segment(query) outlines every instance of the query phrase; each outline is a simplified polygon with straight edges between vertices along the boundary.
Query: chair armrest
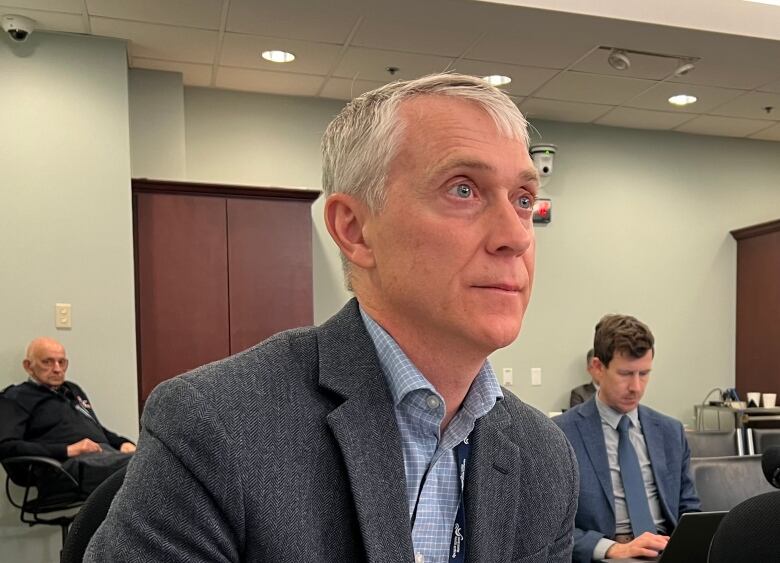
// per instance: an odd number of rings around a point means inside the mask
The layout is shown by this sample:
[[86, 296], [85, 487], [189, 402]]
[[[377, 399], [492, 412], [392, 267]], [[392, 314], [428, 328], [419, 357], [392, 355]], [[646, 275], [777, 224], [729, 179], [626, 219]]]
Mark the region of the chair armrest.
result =
[[[5, 468], [9, 478], [16, 484], [23, 487], [27, 487], [31, 485], [35, 485], [35, 480], [31, 474], [31, 467], [36, 466], [42, 468], [47, 468], [59, 473], [64, 477], [70, 480], [74, 486], [78, 487], [79, 483], [74, 477], [63, 468], [62, 463], [52, 458], [41, 456], [17, 456], [4, 459], [0, 462]], [[22, 475], [16, 471], [22, 471], [26, 466], [27, 470]]]

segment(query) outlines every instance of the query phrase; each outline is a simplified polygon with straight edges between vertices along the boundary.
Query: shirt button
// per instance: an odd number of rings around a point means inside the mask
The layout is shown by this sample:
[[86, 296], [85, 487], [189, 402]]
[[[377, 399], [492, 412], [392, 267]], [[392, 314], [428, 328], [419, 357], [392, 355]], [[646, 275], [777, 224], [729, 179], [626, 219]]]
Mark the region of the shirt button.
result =
[[426, 399], [427, 406], [432, 410], [433, 410], [437, 409], [440, 405], [441, 401], [440, 400], [437, 396], [433, 395], [429, 395]]

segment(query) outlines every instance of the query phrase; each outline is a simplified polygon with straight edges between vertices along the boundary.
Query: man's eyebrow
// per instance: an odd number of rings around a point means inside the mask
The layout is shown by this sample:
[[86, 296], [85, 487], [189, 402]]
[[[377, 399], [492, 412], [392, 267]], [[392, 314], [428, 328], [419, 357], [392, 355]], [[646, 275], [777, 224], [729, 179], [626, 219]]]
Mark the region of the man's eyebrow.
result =
[[[469, 159], [454, 159], [456, 160], [447, 161], [436, 167], [431, 170], [430, 175], [435, 176], [439, 175], [453, 169], [462, 168], [467, 168], [490, 171], [495, 171], [495, 167], [481, 160]], [[539, 182], [539, 175], [535, 168], [524, 170], [518, 177], [518, 181], [522, 183], [531, 182]]]

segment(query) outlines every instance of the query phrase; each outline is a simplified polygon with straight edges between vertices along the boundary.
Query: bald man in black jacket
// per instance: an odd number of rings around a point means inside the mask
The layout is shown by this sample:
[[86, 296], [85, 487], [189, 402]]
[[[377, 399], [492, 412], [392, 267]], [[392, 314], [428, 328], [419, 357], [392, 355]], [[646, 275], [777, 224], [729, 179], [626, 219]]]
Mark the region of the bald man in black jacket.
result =
[[[0, 460], [16, 456], [43, 456], [57, 459], [80, 483], [82, 490], [87, 494], [109, 475], [126, 464], [136, 447], [131, 441], [110, 431], [100, 424], [85, 392], [76, 384], [65, 380], [68, 363], [64, 348], [58, 341], [48, 338], [37, 338], [29, 344], [23, 366], [29, 377], [28, 381], [7, 387], [0, 395]], [[55, 483], [52, 488], [60, 488]]]

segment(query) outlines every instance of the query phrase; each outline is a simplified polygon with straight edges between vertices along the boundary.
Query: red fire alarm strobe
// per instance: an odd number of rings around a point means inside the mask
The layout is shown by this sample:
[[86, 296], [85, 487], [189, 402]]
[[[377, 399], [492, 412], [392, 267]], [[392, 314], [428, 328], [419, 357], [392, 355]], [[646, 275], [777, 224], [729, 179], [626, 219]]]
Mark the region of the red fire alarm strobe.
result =
[[552, 204], [552, 200], [545, 198], [536, 199], [533, 210], [533, 223], [542, 223], [546, 224], [551, 222]]

